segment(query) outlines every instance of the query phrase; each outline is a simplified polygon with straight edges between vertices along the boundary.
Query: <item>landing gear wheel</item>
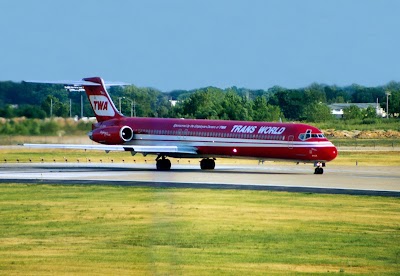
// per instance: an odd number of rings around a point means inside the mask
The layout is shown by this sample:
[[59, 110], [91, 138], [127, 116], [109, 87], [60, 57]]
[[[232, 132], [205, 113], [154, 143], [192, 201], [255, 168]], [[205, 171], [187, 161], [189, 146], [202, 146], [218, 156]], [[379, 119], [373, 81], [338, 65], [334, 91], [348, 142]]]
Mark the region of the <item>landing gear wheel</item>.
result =
[[214, 159], [206, 158], [205, 158], [200, 161], [200, 168], [203, 170], [213, 170], [215, 167], [215, 163]]
[[316, 167], [315, 170], [314, 174], [323, 174], [323, 168], [321, 167]]
[[163, 158], [161, 159], [156, 160], [156, 166], [157, 170], [163, 171], [167, 171], [170, 170], [171, 166], [171, 161], [168, 159]]

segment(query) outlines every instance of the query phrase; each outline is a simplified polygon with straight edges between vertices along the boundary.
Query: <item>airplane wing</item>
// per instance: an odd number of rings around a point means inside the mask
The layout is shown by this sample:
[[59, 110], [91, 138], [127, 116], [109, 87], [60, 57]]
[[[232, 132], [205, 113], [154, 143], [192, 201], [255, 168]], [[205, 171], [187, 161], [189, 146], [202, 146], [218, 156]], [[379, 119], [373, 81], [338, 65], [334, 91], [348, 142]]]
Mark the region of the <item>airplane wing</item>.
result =
[[90, 150], [103, 150], [107, 152], [112, 151], [128, 151], [140, 153], [177, 153], [192, 154], [196, 155], [198, 150], [194, 147], [188, 146], [153, 146], [131, 145], [91, 145], [69, 144], [23, 144], [23, 146], [30, 148], [40, 148], [45, 149], [43, 148], [54, 149], [67, 149]]

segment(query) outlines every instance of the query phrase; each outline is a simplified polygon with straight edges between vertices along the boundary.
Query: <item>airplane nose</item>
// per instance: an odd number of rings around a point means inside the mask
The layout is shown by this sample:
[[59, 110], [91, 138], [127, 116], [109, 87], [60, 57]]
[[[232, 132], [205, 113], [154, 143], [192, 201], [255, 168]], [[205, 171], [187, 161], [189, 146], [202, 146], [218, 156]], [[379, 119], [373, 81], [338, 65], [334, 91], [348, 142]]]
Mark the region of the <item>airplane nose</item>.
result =
[[326, 152], [327, 160], [327, 161], [331, 161], [335, 159], [336, 158], [338, 154], [337, 149], [335, 146], [332, 147], [327, 148]]

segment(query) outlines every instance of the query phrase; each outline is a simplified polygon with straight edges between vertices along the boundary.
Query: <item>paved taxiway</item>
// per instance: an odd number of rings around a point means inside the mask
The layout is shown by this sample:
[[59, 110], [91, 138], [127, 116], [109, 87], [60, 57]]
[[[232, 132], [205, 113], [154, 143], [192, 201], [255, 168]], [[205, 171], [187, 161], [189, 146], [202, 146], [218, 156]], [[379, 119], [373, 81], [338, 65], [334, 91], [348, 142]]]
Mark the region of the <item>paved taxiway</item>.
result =
[[244, 189], [328, 193], [375, 195], [400, 196], [400, 170], [396, 167], [328, 166], [323, 175], [314, 175], [312, 165], [286, 165], [266, 164], [258, 166], [220, 165], [213, 171], [201, 171], [198, 166], [190, 165], [174, 165], [170, 172], [155, 171], [154, 165], [138, 164], [84, 164], [73, 163], [63, 164], [41, 163], [25, 164], [0, 164], [0, 183], [18, 182], [23, 183], [50, 183], [73, 184], [93, 184], [139, 186], [171, 187], [209, 188], [224, 189]]

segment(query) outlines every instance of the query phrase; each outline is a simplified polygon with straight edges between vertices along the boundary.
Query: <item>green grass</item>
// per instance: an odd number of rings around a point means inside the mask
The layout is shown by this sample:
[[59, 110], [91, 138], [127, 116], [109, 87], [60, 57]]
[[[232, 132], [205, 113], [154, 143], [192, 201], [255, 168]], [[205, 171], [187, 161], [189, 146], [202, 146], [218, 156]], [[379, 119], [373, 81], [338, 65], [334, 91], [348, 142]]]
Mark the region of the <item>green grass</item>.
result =
[[328, 166], [335, 164], [336, 165], [353, 165], [357, 162], [358, 165], [363, 166], [400, 166], [400, 151], [381, 151], [383, 152], [377, 151], [360, 151], [353, 150], [355, 151], [339, 151], [338, 157], [333, 161]]
[[396, 147], [396, 148], [400, 147], [400, 139], [392, 139], [388, 138], [382, 139], [363, 139], [341, 138], [343, 139], [337, 138], [331, 138], [330, 140], [335, 146], [340, 147], [344, 147], [342, 146], [349, 147], [359, 148], [368, 147], [376, 148], [383, 147], [392, 148]]
[[[144, 161], [145, 159], [141, 154], [133, 157], [129, 152], [111, 152], [107, 154], [103, 151], [92, 150], [88, 151], [80, 150], [47, 149], [29, 149], [21, 146], [19, 149], [4, 149], [0, 150], [1, 157], [0, 162], [15, 163], [19, 160], [19, 162], [43, 162], [66, 162], [111, 162], [132, 162], [136, 160]], [[155, 156], [149, 156], [146, 160], [155, 160]]]
[[340, 120], [342, 119], [331, 120], [324, 122], [311, 122], [308, 124], [314, 125], [320, 129], [348, 130], [348, 131], [355, 130], [366, 131], [371, 130], [371, 131], [379, 129], [380, 130], [391, 130], [400, 131], [400, 126], [398, 118], [390, 118], [389, 120], [385, 118], [377, 118], [370, 120], [361, 120], [357, 119], [351, 120]]
[[93, 274], [168, 275], [241, 275], [245, 274], [262, 275], [269, 273], [310, 273], [345, 272], [349, 274], [397, 274], [400, 270], [400, 201], [396, 198], [303, 194], [299, 193], [247, 191], [137, 188], [129, 187], [2, 184], [0, 188], [0, 275], [48, 274]]

